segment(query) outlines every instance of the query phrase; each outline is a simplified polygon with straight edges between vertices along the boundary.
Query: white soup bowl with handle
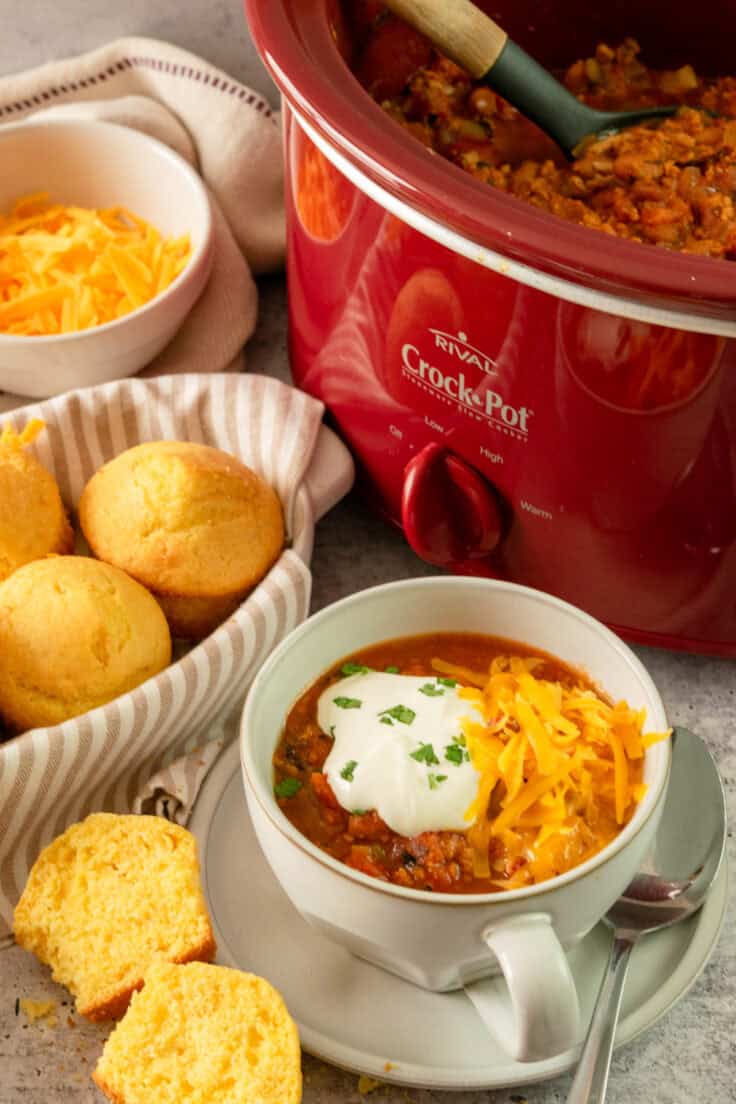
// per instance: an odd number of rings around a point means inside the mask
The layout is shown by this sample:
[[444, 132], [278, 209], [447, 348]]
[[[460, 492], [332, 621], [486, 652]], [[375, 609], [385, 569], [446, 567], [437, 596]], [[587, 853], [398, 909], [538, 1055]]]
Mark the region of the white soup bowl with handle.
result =
[[240, 739], [242, 773], [248, 807], [261, 848], [283, 888], [306, 922], [356, 955], [423, 988], [441, 992], [464, 988], [493, 1034], [516, 1061], [538, 1061], [570, 1049], [582, 1040], [577, 995], [565, 952], [599, 921], [636, 873], [653, 841], [662, 808], [670, 764], [669, 740], [660, 741], [647, 750], [642, 774], [648, 790], [620, 834], [594, 857], [559, 876], [523, 889], [482, 894], [450, 894], [409, 889], [368, 876], [334, 859], [302, 835], [281, 811], [274, 795], [273, 757], [291, 705], [318, 677], [344, 657], [392, 638], [440, 632], [482, 633], [519, 642], [548, 653], [585, 673], [612, 699], [646, 710], [645, 732], [662, 732], [668, 727], [661, 698], [641, 662], [619, 638], [588, 614], [548, 594], [501, 581], [463, 577], [432, 577], [385, 584], [355, 594], [321, 610], [286, 637], [262, 667], [249, 692], [243, 712]]

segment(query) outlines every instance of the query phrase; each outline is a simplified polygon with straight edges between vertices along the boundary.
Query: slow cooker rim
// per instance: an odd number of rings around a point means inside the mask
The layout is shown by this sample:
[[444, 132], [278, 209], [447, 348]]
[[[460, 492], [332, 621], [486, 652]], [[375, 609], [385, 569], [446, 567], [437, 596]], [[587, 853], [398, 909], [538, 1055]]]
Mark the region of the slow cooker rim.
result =
[[561, 300], [652, 326], [729, 338], [736, 336], [736, 317], [732, 311], [726, 316], [697, 312], [674, 300], [663, 300], [648, 296], [625, 295], [620, 291], [613, 292], [599, 287], [594, 283], [569, 280], [557, 273], [549, 273], [545, 268], [494, 251], [468, 239], [448, 225], [434, 219], [423, 210], [399, 199], [375, 182], [369, 175], [346, 158], [341, 150], [322, 135], [291, 103], [284, 107], [291, 113], [298, 127], [320, 149], [323, 154], [362, 194], [409, 226], [453, 252], [513, 280]]
[[[551, 275], [628, 298], [637, 294], [670, 309], [685, 307], [711, 317], [733, 320], [736, 303], [736, 280], [727, 279], [729, 261], [666, 250], [593, 231], [546, 212], [479, 182], [456, 166], [430, 153], [418, 142], [409, 142], [400, 127], [388, 125], [383, 111], [357, 81], [339, 53], [328, 26], [324, 0], [318, 0], [295, 11], [294, 0], [244, 0], [248, 20], [255, 43], [277, 86], [326, 140], [338, 146], [342, 154], [386, 190], [484, 246], [525, 262]], [[323, 53], [318, 66], [312, 58], [316, 49]]]

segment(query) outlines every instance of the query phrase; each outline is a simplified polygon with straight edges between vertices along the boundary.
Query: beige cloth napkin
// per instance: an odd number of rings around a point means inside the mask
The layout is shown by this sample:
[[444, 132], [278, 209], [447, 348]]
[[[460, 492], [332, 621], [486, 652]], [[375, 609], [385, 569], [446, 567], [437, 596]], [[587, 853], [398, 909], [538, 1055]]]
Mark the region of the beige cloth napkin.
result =
[[[213, 271], [205, 291], [171, 344], [158, 356], [144, 374], [238, 370], [244, 366], [242, 349], [256, 325], [257, 293], [251, 272], [264, 272], [282, 265], [285, 245], [280, 121], [261, 97], [200, 58], [167, 43], [145, 38], [123, 38], [84, 55], [53, 62], [32, 70], [0, 78], [0, 125], [29, 118], [76, 117], [106, 120], [136, 128], [170, 146], [199, 171], [209, 190], [214, 213], [215, 251]], [[0, 394], [0, 407], [18, 404], [4, 401]]]
[[202, 780], [223, 745], [236, 736], [244, 693], [264, 659], [281, 638], [307, 616], [311, 587], [310, 562], [315, 520], [350, 489], [354, 467], [346, 447], [321, 423], [322, 403], [278, 381], [263, 376], [216, 373], [125, 380], [67, 394], [22, 408], [3, 418], [19, 431], [30, 418], [41, 418], [47, 427], [29, 448], [56, 477], [65, 502], [73, 508], [92, 473], [108, 459], [142, 440], [181, 439], [212, 444], [238, 456], [276, 488], [284, 509], [288, 543], [277, 563], [228, 620], [156, 677], [105, 706], [56, 726], [36, 729], [0, 744], [0, 948], [11, 924], [12, 911], [39, 850], [65, 828], [94, 810], [159, 812], [185, 824]]

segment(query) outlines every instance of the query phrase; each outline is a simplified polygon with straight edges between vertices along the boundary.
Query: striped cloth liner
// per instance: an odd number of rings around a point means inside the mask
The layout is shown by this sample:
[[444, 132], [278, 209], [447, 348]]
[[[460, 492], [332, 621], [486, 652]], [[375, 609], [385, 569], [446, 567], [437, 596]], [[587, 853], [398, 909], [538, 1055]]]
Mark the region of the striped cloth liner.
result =
[[[225, 742], [234, 736], [244, 692], [262, 662], [278, 641], [308, 615], [311, 584], [309, 568], [316, 508], [324, 512], [351, 486], [353, 470], [348, 451], [321, 424], [323, 404], [276, 380], [252, 375], [195, 374], [122, 381], [67, 394], [4, 415], [19, 431], [32, 416], [43, 419], [47, 428], [30, 447], [40, 461], [55, 474], [66, 504], [76, 503], [87, 480], [99, 466], [128, 447], [145, 440], [182, 439], [210, 444], [234, 454], [273, 484], [283, 503], [289, 540], [279, 560], [230, 619], [157, 676], [105, 706], [57, 726], [36, 729], [0, 744], [0, 940], [9, 932], [14, 907], [38, 851], [72, 823], [94, 810], [163, 812], [184, 823], [208, 768]], [[323, 434], [332, 438], [329, 477], [321, 481], [322, 502], [313, 504], [309, 489], [309, 468]]]

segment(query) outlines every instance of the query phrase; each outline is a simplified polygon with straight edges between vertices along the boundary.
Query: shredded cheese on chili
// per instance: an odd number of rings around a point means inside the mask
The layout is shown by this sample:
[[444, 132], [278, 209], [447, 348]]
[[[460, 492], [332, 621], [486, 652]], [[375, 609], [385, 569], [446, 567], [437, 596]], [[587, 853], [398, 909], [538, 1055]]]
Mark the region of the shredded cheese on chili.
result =
[[53, 203], [46, 192], [17, 199], [9, 214], [0, 216], [0, 333], [29, 336], [50, 335], [82, 330], [110, 322], [139, 308], [167, 288], [187, 264], [191, 250], [188, 236], [165, 239], [155, 227], [123, 207], [96, 210]]
[[625, 701], [612, 705], [583, 684], [567, 685], [546, 680], [534, 674], [545, 662], [540, 658], [505, 656], [494, 658], [487, 674], [433, 659], [433, 668], [463, 684], [459, 692], [484, 719], [484, 723], [467, 719], [462, 726], [469, 755], [480, 776], [477, 796], [466, 812], [476, 876], [508, 889], [543, 881], [587, 859], [605, 846], [625, 824], [647, 791], [640, 776], [645, 749], [671, 732], [642, 734], [646, 711], [632, 709]]

